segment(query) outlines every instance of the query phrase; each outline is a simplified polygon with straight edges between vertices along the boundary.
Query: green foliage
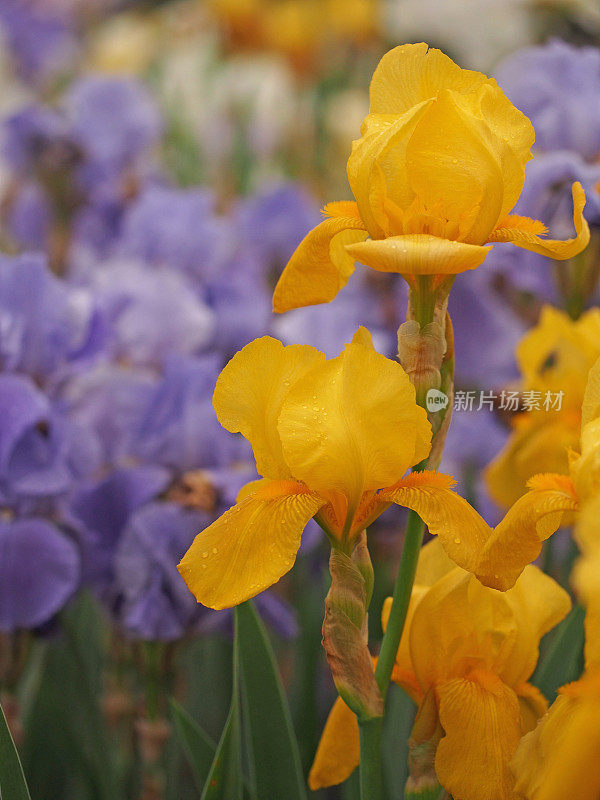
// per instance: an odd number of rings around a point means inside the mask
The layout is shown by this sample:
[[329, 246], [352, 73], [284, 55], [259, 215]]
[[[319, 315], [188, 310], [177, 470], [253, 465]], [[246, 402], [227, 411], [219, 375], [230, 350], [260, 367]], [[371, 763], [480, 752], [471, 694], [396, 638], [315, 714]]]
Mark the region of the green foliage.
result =
[[249, 728], [252, 771], [258, 798], [285, 798], [289, 800], [305, 800], [306, 796], [298, 749], [287, 702], [279, 677], [276, 661], [264, 627], [251, 602], [236, 607], [236, 641], [239, 655], [247, 717], [245, 721]]
[[551, 703], [554, 699], [560, 687], [580, 677], [583, 667], [584, 627], [585, 610], [579, 605], [575, 605], [568, 616], [563, 620], [551, 634], [551, 639], [533, 677], [533, 682]]
[[4, 800], [31, 800], [20, 760], [3, 712], [0, 706], [0, 797]]

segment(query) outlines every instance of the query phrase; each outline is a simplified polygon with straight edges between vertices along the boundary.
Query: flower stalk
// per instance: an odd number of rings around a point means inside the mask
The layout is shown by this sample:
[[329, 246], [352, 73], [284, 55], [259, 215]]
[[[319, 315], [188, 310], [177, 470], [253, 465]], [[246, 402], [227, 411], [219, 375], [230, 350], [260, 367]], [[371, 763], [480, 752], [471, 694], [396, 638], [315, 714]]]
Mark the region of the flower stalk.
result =
[[[419, 276], [410, 291], [407, 322], [400, 326], [398, 333], [399, 359], [416, 388], [417, 402], [427, 410], [427, 393], [432, 388], [444, 393], [448, 399], [445, 408], [435, 412], [428, 412], [433, 431], [432, 449], [428, 458], [414, 467], [413, 471], [439, 466], [452, 409], [454, 358], [452, 326], [447, 310], [448, 296], [452, 280], [442, 282], [436, 289], [430, 276]], [[391, 678], [393, 667], [405, 624], [424, 534], [425, 526], [418, 514], [411, 510], [408, 518], [400, 563], [394, 587], [392, 604], [375, 671], [375, 679], [384, 702]], [[375, 797], [381, 782], [381, 754], [382, 716], [366, 725], [359, 720], [360, 742], [361, 800]]]

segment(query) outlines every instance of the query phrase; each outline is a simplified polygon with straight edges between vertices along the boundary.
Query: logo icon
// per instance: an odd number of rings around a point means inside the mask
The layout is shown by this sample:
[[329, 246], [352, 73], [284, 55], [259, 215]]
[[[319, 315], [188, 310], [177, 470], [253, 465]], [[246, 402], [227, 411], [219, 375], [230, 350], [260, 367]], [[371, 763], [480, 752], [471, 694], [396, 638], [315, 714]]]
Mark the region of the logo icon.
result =
[[428, 390], [426, 397], [426, 407], [429, 412], [436, 412], [447, 408], [449, 402], [449, 398], [445, 393], [433, 388]]

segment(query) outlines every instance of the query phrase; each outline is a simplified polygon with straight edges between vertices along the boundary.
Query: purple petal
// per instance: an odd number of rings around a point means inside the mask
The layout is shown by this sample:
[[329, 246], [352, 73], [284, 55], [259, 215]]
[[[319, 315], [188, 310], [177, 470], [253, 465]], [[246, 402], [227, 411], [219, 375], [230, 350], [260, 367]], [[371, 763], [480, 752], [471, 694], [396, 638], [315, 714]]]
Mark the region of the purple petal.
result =
[[0, 630], [8, 633], [18, 628], [33, 628], [46, 622], [60, 610], [78, 586], [80, 574], [79, 555], [75, 544], [46, 520], [31, 518], [0, 524]]

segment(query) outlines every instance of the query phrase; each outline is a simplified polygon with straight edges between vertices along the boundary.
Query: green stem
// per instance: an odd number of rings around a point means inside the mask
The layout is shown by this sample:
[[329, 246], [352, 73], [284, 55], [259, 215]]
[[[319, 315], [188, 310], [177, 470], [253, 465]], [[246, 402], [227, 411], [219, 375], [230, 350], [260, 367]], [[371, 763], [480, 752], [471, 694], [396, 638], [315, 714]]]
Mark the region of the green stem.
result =
[[433, 283], [432, 276], [426, 275], [422, 276], [415, 276], [416, 286], [411, 288], [410, 295], [410, 299], [415, 319], [419, 320], [422, 328], [428, 322], [433, 320], [435, 311], [436, 299], [436, 295], [432, 287]]
[[399, 569], [394, 588], [392, 605], [375, 672], [377, 682], [384, 699], [391, 677], [392, 671], [405, 623], [413, 585], [424, 532], [424, 523], [414, 511], [410, 511], [407, 524], [405, 537]]
[[[384, 701], [391, 678], [394, 664], [405, 624], [425, 528], [424, 523], [412, 509], [409, 514], [399, 568], [394, 587], [392, 604], [375, 671], [375, 678]], [[360, 758], [360, 778], [361, 800], [382, 800], [381, 740], [382, 736], [383, 716], [367, 720], [359, 720]], [[441, 326], [446, 322], [445, 301], [451, 286], [451, 281], [439, 286], [436, 294], [432, 276], [417, 276], [415, 285], [411, 287], [409, 303], [409, 317], [418, 320], [421, 329], [434, 320], [437, 312]], [[414, 467], [415, 471], [424, 469], [427, 465], [426, 460]]]
[[366, 720], [359, 720], [359, 736], [361, 757], [360, 762], [360, 800], [383, 800], [383, 791], [381, 762], [382, 716]]

